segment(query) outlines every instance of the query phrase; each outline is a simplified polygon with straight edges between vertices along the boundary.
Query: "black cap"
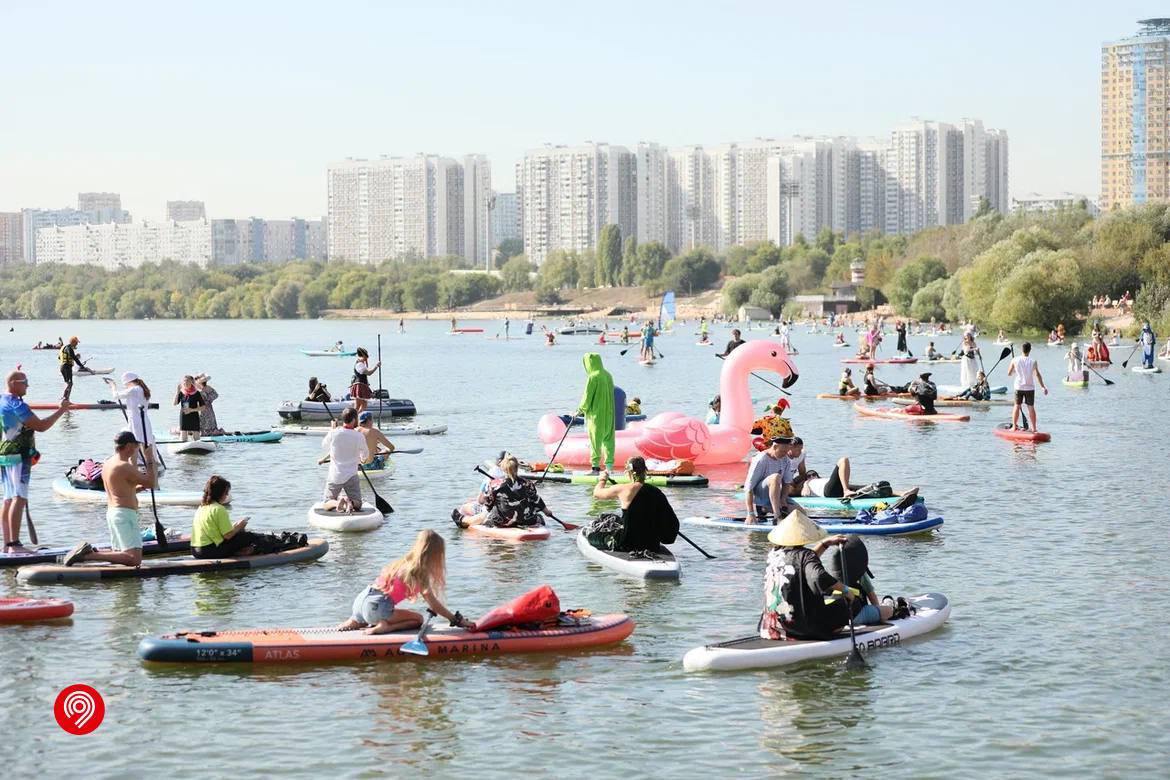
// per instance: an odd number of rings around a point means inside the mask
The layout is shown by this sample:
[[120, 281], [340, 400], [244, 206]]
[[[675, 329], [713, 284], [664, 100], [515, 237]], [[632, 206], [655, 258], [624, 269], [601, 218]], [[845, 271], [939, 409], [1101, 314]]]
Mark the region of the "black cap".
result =
[[776, 437], [771, 439], [770, 440], [770, 444], [774, 444], [778, 443], [785, 444], [793, 444], [795, 440], [793, 437]]
[[920, 374], [920, 378], [923, 379], [929, 379], [929, 377], [933, 374], [930, 372], [925, 372]]

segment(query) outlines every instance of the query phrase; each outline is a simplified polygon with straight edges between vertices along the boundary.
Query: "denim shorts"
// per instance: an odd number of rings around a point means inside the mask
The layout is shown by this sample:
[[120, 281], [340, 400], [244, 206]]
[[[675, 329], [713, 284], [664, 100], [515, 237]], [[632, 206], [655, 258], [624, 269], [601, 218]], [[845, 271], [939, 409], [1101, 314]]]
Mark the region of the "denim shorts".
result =
[[369, 586], [359, 593], [353, 603], [351, 618], [355, 621], [367, 625], [373, 625], [383, 620], [389, 620], [394, 611], [395, 603], [382, 592], [373, 586]]
[[882, 622], [879, 608], [868, 602], [854, 618], [855, 624], [870, 625], [878, 624]]

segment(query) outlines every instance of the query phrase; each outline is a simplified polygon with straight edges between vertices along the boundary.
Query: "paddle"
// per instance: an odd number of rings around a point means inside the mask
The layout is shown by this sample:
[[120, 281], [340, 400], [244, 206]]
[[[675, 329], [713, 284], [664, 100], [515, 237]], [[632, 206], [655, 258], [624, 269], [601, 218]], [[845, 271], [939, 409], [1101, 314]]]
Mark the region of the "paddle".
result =
[[25, 511], [26, 523], [27, 523], [30, 540], [33, 545], [39, 544], [38, 534], [37, 533], [30, 513], [27, 498], [24, 507]]
[[377, 337], [378, 371], [378, 396], [379, 404], [377, 422], [379, 430], [382, 426], [382, 409], [383, 405], [382, 400], [383, 393], [382, 374], [382, 365], [381, 338], [379, 333]]
[[1138, 349], [1141, 345], [1140, 341], [1135, 344], [1134, 348], [1129, 355], [1126, 360], [1122, 362], [1122, 368], [1127, 367], [1127, 364], [1134, 355]]
[[991, 371], [985, 372], [985, 378], [990, 378], [991, 374], [1003, 359], [1014, 353], [1011, 345], [1003, 348], [999, 359], [992, 367]]
[[[852, 651], [846, 660], [845, 665], [846, 669], [856, 669], [865, 668], [867, 665], [859, 650], [856, 640], [852, 606], [846, 598], [846, 606], [849, 619], [850, 636], [852, 643]], [[841, 550], [839, 557], [842, 569], [843, 584], [846, 589], [850, 588], [845, 550]]]
[[[384, 516], [394, 512], [393, 507], [384, 499], [377, 492], [369, 476], [364, 470], [359, 468], [359, 471], [365, 479], [375, 499], [375, 504], [377, 508]], [[332, 422], [337, 422], [327, 401], [323, 405]]]
[[702, 554], [708, 559], [714, 559], [717, 557], [708, 553], [690, 539], [680, 531], [676, 534]]
[[[563, 526], [564, 530], [567, 532], [578, 530], [581, 526], [565, 522], [557, 517], [546, 508], [542, 512]], [[491, 474], [478, 465], [472, 469], [490, 480], [495, 479]]]
[[[153, 479], [149, 488], [150, 492], [152, 511], [154, 518], [156, 540], [160, 549], [165, 550], [168, 546], [165, 529], [162, 525], [158, 517], [154, 483]], [[148, 456], [153, 458], [154, 454], [150, 451], [150, 447], [144, 443], [144, 448], [142, 456], [144, 465], [146, 465]], [[145, 439], [146, 417], [146, 411], [144, 407], [139, 409]], [[147, 469], [149, 474], [149, 465]]]
[[1107, 386], [1111, 386], [1115, 383], [1102, 375], [1093, 367], [1086, 361], [1084, 364], [1087, 369], [1091, 371], [1104, 381]]
[[[754, 372], [750, 372], [752, 376], [779, 390], [786, 395], [791, 395], [791, 392], [786, 389], [785, 388], [775, 384], [769, 380]], [[715, 356], [721, 360], [727, 359], [723, 355], [716, 354]]]
[[[546, 465], [537, 484], [538, 485], [544, 481], [549, 470], [553, 464], [561, 447], [565, 441], [571, 428], [571, 425], [566, 425], [566, 429], [552, 456]], [[578, 409], [573, 413], [573, 418], [583, 413], [583, 409]]]
[[429, 651], [423, 639], [428, 630], [432, 619], [436, 616], [435, 612], [428, 608], [426, 621], [424, 621], [414, 639], [404, 644], [400, 648], [401, 652], [422, 656], [429, 656]]

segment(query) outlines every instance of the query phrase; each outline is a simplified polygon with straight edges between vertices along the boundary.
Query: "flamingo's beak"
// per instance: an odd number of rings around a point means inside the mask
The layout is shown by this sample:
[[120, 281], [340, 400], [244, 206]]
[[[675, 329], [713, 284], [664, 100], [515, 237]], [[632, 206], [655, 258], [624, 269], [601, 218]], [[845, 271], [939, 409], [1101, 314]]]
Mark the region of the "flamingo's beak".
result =
[[[782, 387], [786, 389], [792, 386], [798, 380], [799, 376], [795, 371], [790, 371], [789, 375], [782, 380]], [[790, 363], [789, 365], [790, 370], [793, 368]]]

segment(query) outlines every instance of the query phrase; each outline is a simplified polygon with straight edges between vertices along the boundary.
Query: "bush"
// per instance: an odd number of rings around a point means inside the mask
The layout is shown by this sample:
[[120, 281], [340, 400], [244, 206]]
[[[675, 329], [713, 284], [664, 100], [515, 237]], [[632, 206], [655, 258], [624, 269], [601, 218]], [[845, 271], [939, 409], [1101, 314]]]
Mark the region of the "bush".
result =
[[941, 260], [931, 257], [922, 257], [905, 265], [896, 272], [891, 281], [883, 290], [896, 311], [903, 314], [909, 313], [915, 294], [928, 284], [936, 280], [944, 279], [948, 276], [946, 267]]
[[701, 247], [674, 258], [667, 262], [663, 270], [663, 279], [668, 289], [673, 289], [680, 293], [692, 294], [709, 289], [717, 283], [720, 273], [720, 265], [708, 249]]
[[913, 297], [909, 310], [910, 316], [919, 321], [945, 321], [947, 317], [943, 301], [950, 280], [941, 278], [932, 281], [918, 290]]

